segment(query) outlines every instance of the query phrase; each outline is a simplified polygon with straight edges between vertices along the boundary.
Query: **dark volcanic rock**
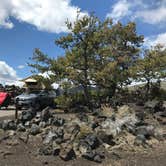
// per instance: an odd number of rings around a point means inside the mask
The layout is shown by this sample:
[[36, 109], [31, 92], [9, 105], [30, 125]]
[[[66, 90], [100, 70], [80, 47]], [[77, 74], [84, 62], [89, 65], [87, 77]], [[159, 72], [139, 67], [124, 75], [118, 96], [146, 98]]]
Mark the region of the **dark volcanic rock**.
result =
[[77, 135], [80, 130], [80, 126], [78, 124], [74, 123], [69, 123], [65, 125], [64, 128], [66, 132], [70, 134]]
[[24, 123], [33, 119], [34, 118], [36, 113], [35, 110], [34, 111], [31, 107], [30, 109], [22, 112], [21, 117], [22, 118], [20, 118], [23, 123]]
[[89, 136], [88, 134], [84, 140], [84, 142], [86, 142], [92, 149], [96, 149], [98, 146], [99, 148], [100, 142], [96, 135], [92, 134], [89, 134]]
[[52, 125], [59, 126], [63, 126], [65, 122], [66, 121], [62, 118], [54, 117], [52, 120]]
[[42, 110], [41, 115], [41, 121], [46, 121], [44, 122], [48, 121], [49, 118], [52, 117], [52, 114], [50, 110], [50, 107], [46, 107], [46, 108]]
[[89, 160], [94, 161], [100, 163], [101, 163], [103, 158], [106, 158], [104, 156], [104, 152], [97, 151], [93, 150], [89, 150], [91, 151], [88, 151], [84, 154], [81, 156]]
[[61, 148], [59, 145], [55, 144], [53, 146], [53, 154], [54, 156], [58, 156], [60, 152]]
[[45, 136], [45, 138], [43, 142], [45, 144], [49, 144], [50, 143], [58, 137], [56, 133], [52, 131], [48, 131], [50, 132]]
[[136, 134], [139, 135], [143, 135], [147, 138], [151, 137], [149, 136], [154, 136], [155, 134], [154, 135], [155, 130], [154, 132], [154, 127], [150, 125], [151, 126], [140, 126], [136, 128]]
[[23, 124], [22, 125], [21, 123], [17, 125], [17, 131], [25, 132], [26, 130], [26, 129]]
[[135, 139], [134, 144], [138, 146], [140, 145], [144, 145], [146, 143], [146, 139], [144, 135], [137, 135], [137, 137]]
[[50, 145], [44, 145], [39, 148], [39, 154], [42, 155], [53, 155], [53, 149], [52, 145], [48, 144]]
[[17, 125], [16, 125], [15, 121], [11, 120], [4, 120], [3, 122], [2, 120], [0, 127], [4, 130], [16, 130], [17, 129]]
[[62, 144], [62, 148], [59, 155], [61, 158], [62, 159], [65, 161], [71, 160], [77, 157], [76, 156], [76, 155], [74, 151], [72, 146], [70, 145], [65, 145], [63, 146]]
[[33, 123], [30, 130], [30, 134], [35, 135], [39, 134], [41, 131], [40, 132], [40, 127], [38, 125], [34, 124]]
[[113, 136], [112, 135], [108, 135], [103, 131], [101, 131], [97, 133], [99, 139], [104, 143], [106, 143], [113, 146], [114, 144], [115, 146], [115, 142], [113, 140]]

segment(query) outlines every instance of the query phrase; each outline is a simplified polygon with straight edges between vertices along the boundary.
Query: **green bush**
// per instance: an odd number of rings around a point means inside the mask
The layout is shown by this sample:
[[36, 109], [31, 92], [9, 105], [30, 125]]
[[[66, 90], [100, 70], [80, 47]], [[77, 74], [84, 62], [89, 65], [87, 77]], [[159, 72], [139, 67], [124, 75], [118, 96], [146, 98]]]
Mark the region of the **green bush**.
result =
[[57, 104], [57, 106], [65, 110], [69, 110], [70, 108], [70, 110], [76, 108], [80, 108], [82, 106], [86, 106], [86, 103], [83, 92], [78, 92], [80, 93], [68, 94], [64, 94], [60, 96], [58, 96], [55, 100], [55, 101]]

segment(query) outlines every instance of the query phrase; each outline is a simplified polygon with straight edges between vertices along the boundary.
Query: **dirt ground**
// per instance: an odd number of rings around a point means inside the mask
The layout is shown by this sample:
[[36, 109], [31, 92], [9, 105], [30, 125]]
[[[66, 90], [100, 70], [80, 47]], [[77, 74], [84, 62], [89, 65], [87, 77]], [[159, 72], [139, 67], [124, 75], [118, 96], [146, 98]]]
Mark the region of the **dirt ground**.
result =
[[31, 137], [30, 142], [27, 144], [22, 141], [14, 140], [2, 140], [0, 146], [1, 146], [0, 151], [0, 166], [40, 166], [44, 165], [53, 166], [103, 166], [165, 166], [166, 160], [166, 143], [159, 143], [154, 146], [154, 147], [146, 149], [146, 150], [140, 153], [121, 151], [120, 150], [114, 153], [108, 154], [106, 155], [106, 159], [100, 164], [95, 163], [91, 161], [86, 160], [82, 158], [65, 162], [66, 161], [62, 161], [59, 157], [51, 156], [40, 156], [37, 154], [37, 150], [41, 141], [40, 137]]
[[[24, 133], [20, 133], [20, 135], [16, 134], [14, 137], [8, 138], [8, 132], [4, 133], [4, 131], [0, 130], [0, 166], [46, 166], [44, 165], [53, 166], [165, 166], [166, 164], [166, 141], [158, 141], [154, 143], [152, 147], [145, 148], [144, 150], [138, 152], [138, 151], [126, 151], [119, 149], [109, 154], [106, 154], [106, 159], [101, 163], [97, 163], [81, 158], [77, 158], [77, 159], [65, 162], [58, 157], [54, 156], [42, 156], [38, 155], [38, 150], [40, 145], [42, 141], [40, 136], [30, 136], [28, 143], [25, 143], [21, 138], [25, 137]], [[73, 115], [71, 114], [67, 115], [67, 114], [58, 113], [59, 116], [66, 117], [66, 118]], [[2, 115], [0, 118], [6, 118], [6, 116], [2, 117]], [[15, 134], [11, 132], [10, 134]], [[10, 116], [7, 116], [8, 119]], [[14, 113], [13, 115], [11, 117], [13, 117]], [[166, 126], [163, 127], [166, 128]]]

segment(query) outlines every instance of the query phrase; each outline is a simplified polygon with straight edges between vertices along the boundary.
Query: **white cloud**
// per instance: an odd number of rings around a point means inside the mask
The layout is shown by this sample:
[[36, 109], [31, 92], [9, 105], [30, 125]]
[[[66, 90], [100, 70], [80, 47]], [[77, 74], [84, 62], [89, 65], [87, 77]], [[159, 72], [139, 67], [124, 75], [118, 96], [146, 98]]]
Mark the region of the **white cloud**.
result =
[[128, 1], [127, 3], [127, 0], [121, 0], [119, 1], [115, 4], [114, 4], [112, 8], [112, 12], [107, 14], [106, 18], [107, 17], [111, 18], [116, 22], [121, 19], [127, 15], [131, 14], [130, 13], [130, 9], [129, 11], [131, 5]]
[[21, 69], [25, 68], [25, 66], [24, 65], [20, 65], [16, 68]]
[[159, 1], [153, 0], [145, 0], [147, 1], [141, 0], [119, 0], [113, 5], [112, 10], [111, 12], [107, 14], [107, 17], [109, 17], [113, 18], [115, 22], [122, 19], [122, 18], [127, 17], [132, 20], [138, 19], [149, 24], [155, 24], [162, 23], [166, 24], [166, 0], [157, 0]]
[[148, 46], [154, 46], [158, 44], [160, 44], [164, 46], [165, 48], [166, 46], [166, 33], [162, 33], [160, 34], [148, 37], [145, 38], [145, 45]]
[[149, 10], [148, 8], [148, 10], [144, 10], [139, 12], [137, 12], [135, 17], [138, 18], [139, 18], [143, 21], [147, 23], [152, 24], [165, 23], [166, 21], [166, 6], [161, 6], [158, 8]]
[[[39, 30], [58, 33], [62, 32], [66, 32], [67, 30], [65, 23], [65, 21], [70, 20], [68, 21], [74, 22], [77, 16], [77, 12], [79, 8], [76, 6], [72, 6], [71, 4], [71, 0], [0, 0], [0, 26], [7, 28], [11, 28], [14, 26], [9, 17], [13, 17], [18, 20], [21, 21], [31, 24], [37, 27], [38, 31]], [[86, 12], [82, 12], [81, 11], [80, 16], [81, 17], [86, 14], [88, 14]]]
[[4, 61], [0, 61], [0, 83], [2, 84], [6, 84], [4, 85], [8, 84], [12, 85], [10, 84], [18, 85], [20, 86], [21, 84], [18, 80], [20, 79], [17, 75], [15, 70], [11, 67], [5, 62]]

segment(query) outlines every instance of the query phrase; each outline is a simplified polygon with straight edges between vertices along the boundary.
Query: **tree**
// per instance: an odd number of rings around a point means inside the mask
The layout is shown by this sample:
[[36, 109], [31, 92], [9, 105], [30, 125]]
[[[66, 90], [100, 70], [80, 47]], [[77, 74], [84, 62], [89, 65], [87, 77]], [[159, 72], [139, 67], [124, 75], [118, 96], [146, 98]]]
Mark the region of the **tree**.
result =
[[67, 25], [69, 29], [71, 32], [65, 36], [60, 38], [61, 39], [56, 40], [56, 44], [65, 49], [66, 56], [66, 73], [68, 73], [67, 79], [70, 81], [75, 85], [81, 85], [83, 88], [85, 98], [86, 102], [90, 108], [91, 95], [90, 97], [90, 88], [92, 83], [93, 77], [92, 79], [93, 73], [94, 71], [95, 73], [96, 57], [96, 53], [98, 49], [101, 42], [99, 38], [97, 38], [97, 35], [100, 30], [100, 21], [95, 16], [91, 15], [92, 16], [84, 16], [82, 19], [78, 20], [73, 24], [68, 22]]
[[98, 18], [93, 15], [89, 15], [77, 20], [73, 23], [67, 22], [67, 26], [70, 32], [64, 36], [55, 41], [55, 43], [65, 50], [65, 55], [56, 59], [55, 58], [51, 58], [44, 54], [38, 49], [35, 50], [32, 60], [36, 63], [29, 66], [36, 68], [39, 72], [51, 71], [50, 75], [51, 81], [59, 80], [60, 81], [65, 79], [75, 86], [83, 86], [84, 97], [85, 103], [91, 108], [91, 86], [95, 86], [102, 90], [105, 94], [104, 97], [112, 97], [115, 93], [116, 89], [123, 86], [125, 84], [129, 84], [130, 82], [131, 72], [130, 68], [134, 65], [139, 56], [139, 47], [143, 41], [143, 37], [136, 34], [136, 28], [134, 23], [128, 23], [125, 27], [121, 23], [113, 24], [112, 20], [108, 19], [102, 22]]
[[140, 49], [139, 48], [143, 41], [143, 36], [141, 36], [137, 35], [136, 30], [136, 24], [131, 22], [124, 26], [120, 23], [115, 24], [113, 25], [111, 21], [105, 21], [105, 23], [101, 32], [103, 37], [102, 42], [102, 46], [99, 50], [98, 55], [99, 53], [99, 61], [98, 59], [99, 67], [96, 73], [96, 81], [98, 85], [99, 85], [107, 91], [110, 97], [114, 95], [117, 88], [122, 88], [123, 84], [124, 85], [130, 84], [130, 79], [132, 75], [132, 71], [131, 69], [132, 67], [136, 62], [139, 57], [139, 53]]
[[138, 61], [135, 67], [136, 76], [136, 80], [144, 82], [146, 82], [145, 88], [146, 86], [146, 94], [148, 95], [150, 91], [151, 87], [152, 85], [153, 87], [153, 83], [160, 82], [162, 78], [165, 78], [166, 76], [166, 50], [163, 46], [159, 45], [157, 45], [151, 48], [152, 49], [147, 49], [143, 51], [143, 58], [138, 60]]

